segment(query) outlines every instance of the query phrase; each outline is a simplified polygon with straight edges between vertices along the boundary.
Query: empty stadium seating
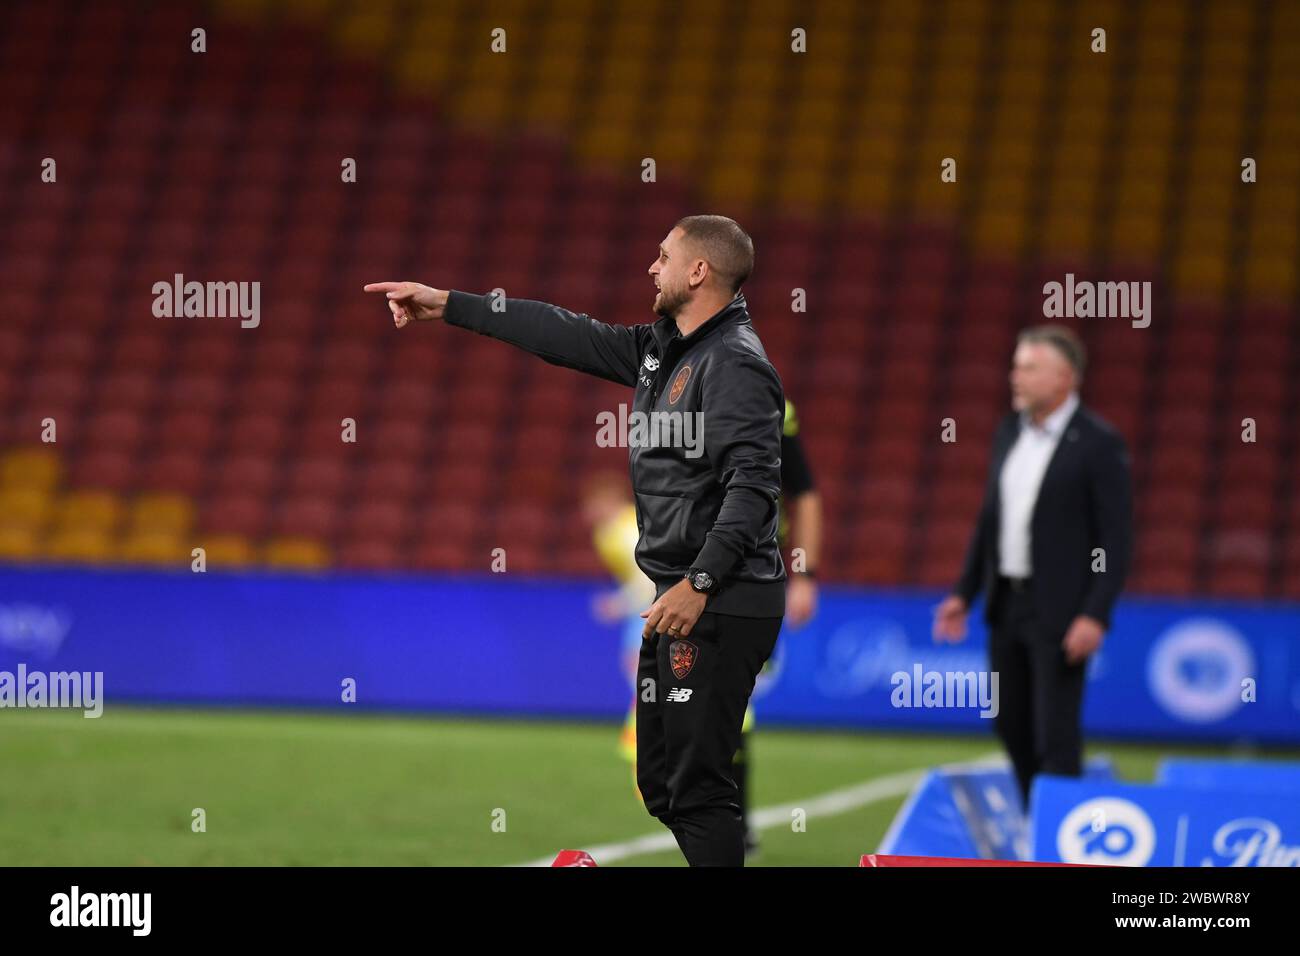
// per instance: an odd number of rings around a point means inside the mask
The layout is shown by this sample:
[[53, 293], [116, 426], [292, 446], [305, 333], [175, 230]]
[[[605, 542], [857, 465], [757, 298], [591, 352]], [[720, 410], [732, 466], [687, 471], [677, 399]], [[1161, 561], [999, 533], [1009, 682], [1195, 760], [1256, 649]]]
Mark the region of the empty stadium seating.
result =
[[[1146, 330], [1119, 319], [1075, 320], [1092, 354], [1083, 397], [1123, 431], [1133, 452], [1139, 538], [1131, 591], [1300, 598], [1300, 325], [1296, 311], [1300, 180], [1300, 10], [1289, 4], [951, 2], [718, 4], [665, 35], [633, 3], [447, 4], [233, 0], [207, 6], [21, 2], [8, 12], [0, 59], [7, 86], [0, 117], [0, 560], [186, 565], [201, 546], [212, 566], [487, 571], [493, 548], [506, 548], [511, 571], [599, 574], [576, 503], [580, 477], [594, 468], [624, 469], [625, 453], [595, 446], [595, 414], [628, 399], [620, 388], [554, 368], [484, 338], [437, 327], [395, 330], [363, 282], [398, 278], [553, 301], [615, 323], [651, 321], [648, 267], [660, 238], [680, 215], [711, 210], [735, 215], [754, 234], [758, 267], [747, 292], [756, 323], [795, 403], [830, 517], [824, 577], [856, 583], [946, 585], [955, 578], [984, 485], [989, 434], [1007, 404], [1006, 368], [1017, 329], [1042, 320], [1042, 284], [1066, 274], [1154, 282], [1155, 316]], [[179, 273], [212, 281], [260, 281], [262, 322], [252, 330], [231, 319], [154, 317], [151, 287]], [[808, 29], [809, 53], [786, 55], [794, 25]], [[510, 53], [491, 53], [489, 30], [506, 27]], [[1107, 26], [1110, 51], [1092, 53], [1089, 32]], [[957, 158], [957, 183], [939, 182], [940, 159]], [[208, 29], [207, 53], [189, 52], [195, 25]], [[1258, 159], [1259, 182], [1240, 182], [1245, 155]], [[57, 160], [57, 183], [40, 181], [42, 158]], [[641, 182], [642, 158], [657, 159], [657, 182]], [[357, 160], [357, 183], [340, 181], [343, 158]], [[807, 313], [791, 312], [794, 288], [807, 289]], [[945, 418], [957, 421], [957, 443], [939, 441]], [[356, 441], [341, 440], [344, 419], [356, 422]], [[730, 105], [715, 117], [707, 89]]]

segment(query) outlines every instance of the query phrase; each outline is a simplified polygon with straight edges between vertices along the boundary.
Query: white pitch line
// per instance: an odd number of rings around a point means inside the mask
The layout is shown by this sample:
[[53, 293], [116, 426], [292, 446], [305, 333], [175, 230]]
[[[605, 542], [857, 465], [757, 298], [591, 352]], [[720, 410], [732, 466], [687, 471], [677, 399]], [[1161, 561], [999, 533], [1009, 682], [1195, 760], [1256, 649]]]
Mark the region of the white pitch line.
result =
[[[806, 819], [836, 815], [882, 800], [905, 795], [932, 767], [899, 772], [876, 778], [845, 788], [828, 792], [802, 801], [760, 809], [749, 814], [751, 829], [762, 830], [790, 824], [793, 810], [803, 810]], [[679, 848], [672, 833], [665, 830], [630, 840], [585, 848], [599, 865], [640, 855]], [[554, 859], [554, 854], [514, 866], [549, 867]], [[977, 762], [991, 758], [980, 758]]]

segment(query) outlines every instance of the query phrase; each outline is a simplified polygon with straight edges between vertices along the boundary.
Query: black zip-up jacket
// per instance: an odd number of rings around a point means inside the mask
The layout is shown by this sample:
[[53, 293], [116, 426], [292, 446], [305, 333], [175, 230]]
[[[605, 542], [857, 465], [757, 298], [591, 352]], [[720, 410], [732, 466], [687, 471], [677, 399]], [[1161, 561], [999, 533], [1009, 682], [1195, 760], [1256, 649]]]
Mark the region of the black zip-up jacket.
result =
[[[784, 399], [781, 383], [750, 321], [744, 296], [739, 295], [690, 335], [683, 338], [671, 318], [636, 326], [609, 325], [540, 301], [506, 298], [494, 310], [488, 297], [451, 290], [444, 314], [444, 321], [513, 344], [549, 362], [636, 388], [629, 421], [630, 469], [640, 534], [636, 563], [656, 585], [657, 596], [681, 581], [691, 568], [707, 571], [720, 584], [706, 605], [709, 611], [751, 617], [783, 616], [785, 572], [777, 540]], [[636, 420], [646, 421], [655, 413], [679, 413], [674, 443], [637, 438]]]

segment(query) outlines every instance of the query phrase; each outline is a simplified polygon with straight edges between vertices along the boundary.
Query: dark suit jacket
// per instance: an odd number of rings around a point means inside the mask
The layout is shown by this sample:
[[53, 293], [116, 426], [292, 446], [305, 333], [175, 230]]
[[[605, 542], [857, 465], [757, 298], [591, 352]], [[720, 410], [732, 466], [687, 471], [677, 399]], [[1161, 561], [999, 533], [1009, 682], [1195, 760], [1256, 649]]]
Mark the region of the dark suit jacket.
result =
[[[1044, 638], [1062, 639], [1074, 617], [1087, 614], [1109, 628], [1111, 611], [1121, 591], [1130, 566], [1132, 545], [1132, 499], [1129, 459], [1122, 437], [1111, 425], [1080, 404], [1071, 417], [1046, 469], [1031, 519], [1031, 556], [1035, 603]], [[1004, 463], [1020, 432], [1020, 415], [1012, 411], [1001, 421], [995, 434], [985, 498], [956, 592], [971, 606], [979, 594], [986, 596], [985, 619], [992, 625], [994, 589], [999, 578], [1000, 474]], [[1093, 549], [1105, 549], [1105, 572], [1093, 572]]]

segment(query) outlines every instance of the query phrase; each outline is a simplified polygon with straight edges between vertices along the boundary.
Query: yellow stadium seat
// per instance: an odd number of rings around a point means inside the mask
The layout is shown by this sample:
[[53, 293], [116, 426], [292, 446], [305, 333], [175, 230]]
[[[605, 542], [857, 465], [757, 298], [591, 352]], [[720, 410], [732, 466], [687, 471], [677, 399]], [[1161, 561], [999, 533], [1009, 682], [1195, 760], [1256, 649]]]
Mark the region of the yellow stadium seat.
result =
[[1292, 213], [1287, 219], [1260, 216], [1253, 219], [1249, 234], [1247, 250], [1247, 261], [1250, 262], [1276, 255], [1281, 259], [1294, 261], [1297, 248], [1296, 216]]
[[1048, 194], [1048, 215], [1092, 216], [1098, 193], [1098, 165], [1096, 161], [1087, 159], [1085, 153], [1078, 166], [1060, 168], [1052, 178]]
[[578, 115], [578, 98], [568, 90], [545, 86], [537, 86], [530, 94], [524, 105], [522, 115], [523, 120], [532, 124], [565, 129], [572, 125]]
[[727, 114], [727, 129], [733, 134], [745, 136], [764, 136], [768, 119], [772, 116], [776, 104], [776, 97], [769, 92], [752, 90], [747, 88], [733, 99]]
[[974, 105], [967, 99], [958, 99], [934, 104], [927, 114], [925, 129], [927, 137], [943, 137], [965, 144], [969, 130], [973, 126], [975, 115]]
[[36, 535], [32, 528], [25, 527], [0, 525], [0, 560], [29, 562], [39, 555]]
[[380, 3], [368, 3], [367, 5], [339, 21], [335, 29], [335, 42], [341, 49], [356, 54], [372, 56], [383, 50], [388, 43], [394, 28], [393, 14]]
[[1016, 137], [1001, 138], [991, 146], [989, 159], [990, 171], [993, 175], [1012, 175], [1027, 176], [1034, 163], [1035, 151], [1032, 143], [1028, 138]]
[[1030, 185], [1025, 176], [1015, 175], [1006, 176], [1006, 170], [995, 170], [993, 177], [989, 179], [980, 196], [980, 211], [995, 215], [1013, 213], [1018, 217], [1023, 213], [1030, 191]]
[[755, 55], [748, 58], [742, 56], [734, 63], [734, 87], [739, 95], [772, 98], [778, 94], [777, 85], [780, 78], [780, 72], [771, 68], [771, 62]]
[[807, 98], [797, 106], [783, 113], [784, 128], [790, 131], [789, 138], [797, 143], [801, 135], [811, 130], [823, 135], [830, 135], [830, 132], [838, 127], [840, 116], [840, 108], [837, 101], [829, 97]]
[[883, 140], [889, 140], [893, 146], [898, 146], [903, 132], [907, 124], [908, 106], [899, 98], [882, 96], [864, 107], [860, 112], [856, 125], [859, 140], [877, 143]]
[[458, 6], [463, 5], [461, 0], [442, 0], [438, 3], [418, 4], [411, 10], [409, 23], [405, 23], [411, 30], [424, 32], [435, 31], [440, 33], [445, 40], [458, 21]]
[[164, 532], [174, 535], [184, 534], [189, 528], [193, 520], [194, 506], [191, 500], [183, 496], [163, 494], [147, 494], [137, 497], [131, 507], [129, 524], [133, 532], [147, 531]]
[[777, 202], [784, 208], [804, 211], [819, 210], [826, 200], [826, 180], [819, 168], [799, 167], [788, 171], [779, 180], [776, 192]]
[[323, 544], [314, 540], [297, 538], [282, 538], [269, 541], [261, 553], [266, 564], [275, 567], [314, 569], [327, 567], [329, 563], [329, 551]]
[[409, 88], [427, 93], [441, 88], [451, 68], [450, 58], [429, 56], [427, 43], [420, 43], [418, 38], [413, 38], [412, 44], [401, 53], [396, 68], [396, 75], [399, 82]]
[[45, 489], [17, 486], [0, 489], [0, 526], [33, 530], [39, 530], [48, 518], [51, 511], [52, 499]]
[[1232, 230], [1229, 218], [1230, 205], [1209, 201], [1209, 197], [1197, 197], [1194, 206], [1187, 208], [1185, 221], [1180, 232], [1179, 240], [1181, 249], [1220, 254], [1226, 253]]
[[872, 66], [868, 71], [867, 89], [869, 93], [862, 105], [867, 112], [880, 108], [889, 108], [888, 104], [895, 104], [895, 108], [910, 108], [910, 93], [914, 75], [909, 65], [905, 63], [880, 62]]
[[[719, 152], [728, 157], [727, 165], [742, 171], [749, 167], [760, 167], [771, 143], [771, 138], [764, 135], [757, 129], [736, 128], [725, 131], [719, 138]], [[720, 164], [715, 166], [715, 173], [724, 168]]]
[[49, 489], [58, 483], [62, 474], [61, 463], [56, 453], [49, 448], [32, 447], [17, 449], [6, 454], [0, 462], [0, 484], [10, 487], [42, 488]]
[[665, 166], [685, 167], [691, 165], [703, 149], [705, 144], [696, 132], [671, 125], [658, 131], [650, 142], [652, 147], [647, 154], [655, 158], [659, 167], [659, 176], [664, 176]]
[[709, 192], [728, 201], [742, 205], [754, 202], [766, 186], [758, 163], [751, 162], [743, 165], [716, 166], [706, 181]]
[[1093, 233], [1093, 224], [1091, 216], [1066, 210], [1049, 213], [1044, 222], [1041, 237], [1043, 248], [1050, 253], [1063, 254], [1075, 254], [1086, 253], [1090, 247]]
[[620, 123], [593, 123], [582, 133], [575, 147], [575, 152], [580, 156], [590, 160], [623, 162], [628, 160], [634, 148], [633, 132], [628, 124]]
[[132, 533], [118, 543], [117, 556], [121, 561], [128, 563], [166, 566], [184, 569], [189, 567], [191, 560], [191, 545], [174, 534], [161, 531], [141, 531]]
[[1279, 303], [1289, 303], [1295, 297], [1297, 282], [1297, 273], [1295, 256], [1275, 253], [1264, 253], [1247, 258], [1245, 266], [1247, 291], [1251, 296]]
[[1120, 184], [1120, 199], [1121, 205], [1140, 196], [1164, 197], [1172, 155], [1170, 149], [1158, 148], [1136, 147], [1131, 151], [1127, 151], [1121, 161]]
[[531, 85], [527, 92], [523, 114], [526, 119], [569, 124], [575, 118], [580, 100], [577, 84], [580, 74], [580, 63], [570, 55], [549, 54], [538, 60], [538, 76], [545, 76], [547, 81]]
[[1160, 249], [1164, 232], [1161, 217], [1137, 212], [1126, 212], [1120, 211], [1112, 221], [1110, 245], [1112, 249], [1128, 254], [1139, 254], [1154, 260]]
[[76, 531], [81, 529], [111, 531], [120, 519], [122, 508], [121, 500], [109, 492], [90, 490], [67, 493], [56, 502], [54, 518], [59, 530]]
[[841, 63], [824, 62], [820, 59], [804, 71], [798, 81], [801, 102], [834, 101], [843, 93], [847, 80], [847, 72]]
[[42, 551], [45, 556], [57, 562], [78, 563], [107, 563], [113, 559], [113, 547], [108, 533], [104, 529], [68, 527], [57, 531], [45, 541]]
[[1208, 296], [1218, 296], [1225, 290], [1227, 278], [1227, 265], [1221, 254], [1207, 254], [1198, 252], [1185, 254], [1178, 257], [1173, 270], [1176, 284], [1182, 289]]
[[194, 547], [203, 547], [207, 569], [214, 570], [245, 567], [256, 563], [256, 551], [252, 544], [244, 537], [235, 535], [196, 536], [196, 543], [186, 551], [187, 558], [191, 563], [194, 559], [192, 553]]
[[1025, 234], [1025, 222], [1022, 214], [998, 210], [980, 214], [974, 229], [974, 233], [977, 243], [997, 252], [1009, 252], [1018, 250], [1024, 244]]
[[888, 206], [892, 192], [893, 185], [888, 172], [892, 160], [879, 165], [867, 164], [855, 168], [849, 176], [844, 194], [844, 198], [855, 211], [878, 211]]

